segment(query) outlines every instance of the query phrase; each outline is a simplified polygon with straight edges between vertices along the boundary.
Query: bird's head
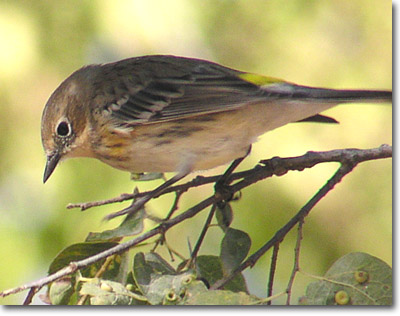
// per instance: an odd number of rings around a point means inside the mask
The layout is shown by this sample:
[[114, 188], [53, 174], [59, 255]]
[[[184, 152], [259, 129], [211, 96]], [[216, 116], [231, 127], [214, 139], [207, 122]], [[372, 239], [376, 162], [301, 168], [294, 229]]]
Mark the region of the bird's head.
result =
[[68, 78], [53, 92], [46, 105], [42, 114], [41, 133], [42, 142], [47, 159], [43, 180], [45, 182], [53, 172], [60, 161], [66, 158], [75, 157], [91, 157], [90, 143], [88, 140], [89, 127], [88, 112], [89, 106], [86, 102], [91, 99], [87, 94], [85, 75], [85, 67], [73, 74]]

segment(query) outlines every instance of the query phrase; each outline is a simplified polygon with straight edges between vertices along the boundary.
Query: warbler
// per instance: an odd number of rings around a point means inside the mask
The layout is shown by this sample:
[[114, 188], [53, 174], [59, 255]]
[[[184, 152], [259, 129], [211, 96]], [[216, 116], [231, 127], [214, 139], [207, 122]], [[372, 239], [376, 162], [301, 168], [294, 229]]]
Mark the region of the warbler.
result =
[[74, 157], [90, 157], [98, 159], [112, 167], [133, 173], [154, 172], [177, 172], [176, 180], [195, 170], [210, 169], [246, 155], [251, 144], [262, 134], [291, 122], [304, 121], [332, 123], [336, 121], [319, 113], [340, 103], [361, 102], [391, 102], [392, 91], [354, 90], [339, 90], [309, 87], [295, 84], [279, 79], [231, 69], [209, 61], [174, 56], [154, 55], [126, 59], [111, 63], [85, 66], [68, 77], [51, 95], [43, 111], [41, 129], [42, 142], [47, 158], [43, 181], [47, 180], [61, 160]]

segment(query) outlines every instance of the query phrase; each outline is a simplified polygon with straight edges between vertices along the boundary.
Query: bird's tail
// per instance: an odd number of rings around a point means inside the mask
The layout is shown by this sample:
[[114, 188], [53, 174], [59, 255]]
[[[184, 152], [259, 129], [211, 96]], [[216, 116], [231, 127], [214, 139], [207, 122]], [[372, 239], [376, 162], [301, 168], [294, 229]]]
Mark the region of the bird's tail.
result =
[[314, 101], [328, 103], [372, 102], [392, 102], [392, 91], [386, 90], [344, 90], [320, 88], [309, 87], [305, 86], [292, 84], [284, 82], [285, 83], [281, 83], [264, 86], [263, 87], [264, 92], [270, 96], [276, 96], [280, 98], [286, 98], [294, 100]]

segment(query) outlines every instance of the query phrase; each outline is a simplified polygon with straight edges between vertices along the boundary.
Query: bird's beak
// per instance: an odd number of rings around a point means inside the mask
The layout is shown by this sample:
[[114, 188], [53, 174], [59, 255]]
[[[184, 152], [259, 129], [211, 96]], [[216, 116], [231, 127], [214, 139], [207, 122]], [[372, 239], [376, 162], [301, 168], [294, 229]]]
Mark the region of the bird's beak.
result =
[[51, 154], [52, 155], [47, 156], [47, 160], [44, 173], [43, 180], [43, 182], [44, 184], [51, 175], [55, 169], [61, 157], [61, 156], [58, 151], [55, 152]]

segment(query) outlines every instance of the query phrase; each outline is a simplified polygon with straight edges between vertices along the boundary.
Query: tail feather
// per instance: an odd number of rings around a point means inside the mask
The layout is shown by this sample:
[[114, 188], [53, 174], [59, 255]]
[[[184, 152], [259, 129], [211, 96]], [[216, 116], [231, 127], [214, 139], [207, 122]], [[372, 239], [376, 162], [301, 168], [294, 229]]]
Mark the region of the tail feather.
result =
[[392, 102], [392, 91], [384, 90], [343, 90], [335, 89], [317, 88], [285, 83], [281, 83], [279, 84], [263, 87], [263, 90], [269, 95], [275, 95], [281, 98], [285, 98], [297, 100], [306, 100], [340, 103], [357, 102]]
[[319, 114], [317, 115], [316, 115], [302, 119], [296, 122], [308, 122], [321, 123], [338, 124], [339, 122], [335, 119], [334, 118]]

